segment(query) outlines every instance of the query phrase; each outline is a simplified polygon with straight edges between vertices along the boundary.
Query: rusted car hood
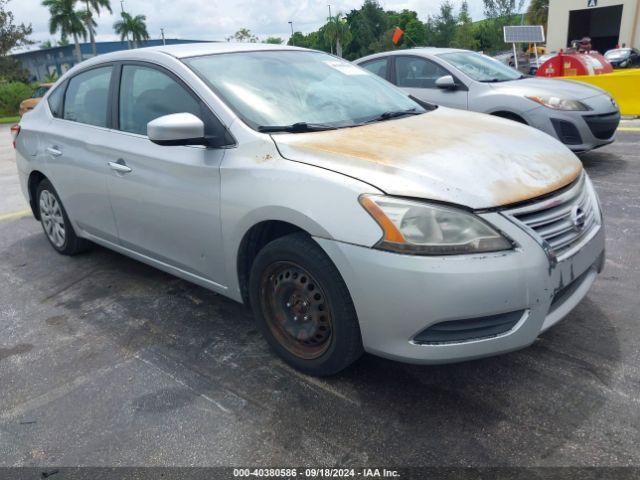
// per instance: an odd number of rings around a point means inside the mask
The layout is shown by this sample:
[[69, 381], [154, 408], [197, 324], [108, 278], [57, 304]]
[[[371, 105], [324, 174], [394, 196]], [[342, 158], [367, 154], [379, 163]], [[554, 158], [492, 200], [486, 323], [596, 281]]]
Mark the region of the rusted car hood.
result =
[[388, 194], [436, 200], [454, 203], [477, 209], [507, 205], [537, 197], [556, 190], [572, 182], [582, 171], [581, 162], [570, 150], [553, 138], [535, 129], [496, 117], [441, 107], [425, 114], [370, 124], [358, 127], [309, 133], [281, 134], [272, 136], [284, 158], [332, 170], [367, 182]]

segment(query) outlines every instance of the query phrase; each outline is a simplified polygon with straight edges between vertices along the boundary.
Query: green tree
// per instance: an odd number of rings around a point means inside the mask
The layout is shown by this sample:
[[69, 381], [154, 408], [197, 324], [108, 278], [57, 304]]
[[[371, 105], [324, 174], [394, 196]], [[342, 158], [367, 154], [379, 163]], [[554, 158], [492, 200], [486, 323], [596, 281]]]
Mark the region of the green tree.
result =
[[324, 33], [326, 35], [327, 39], [331, 45], [335, 44], [336, 48], [335, 51], [337, 56], [342, 57], [343, 55], [343, 46], [347, 46], [352, 39], [352, 35], [347, 22], [342, 13], [337, 13], [336, 15], [328, 18], [328, 22], [325, 26]]
[[394, 47], [399, 48], [406, 48], [414, 46], [422, 46], [426, 45], [426, 33], [425, 24], [419, 20], [417, 12], [405, 9], [400, 12], [388, 11], [387, 14], [391, 31], [390, 35], [393, 35], [393, 30], [397, 27], [401, 28], [405, 33], [399, 43]]
[[486, 43], [482, 50], [495, 51], [505, 47], [503, 33], [503, 27], [508, 25], [521, 24], [521, 18], [518, 13], [522, 8], [524, 0], [483, 0], [484, 13], [486, 17], [485, 24], [481, 33], [482, 39], [480, 43]]
[[85, 4], [85, 10], [84, 17], [85, 27], [89, 34], [90, 41], [92, 46], [92, 52], [95, 57], [97, 53], [95, 38], [95, 31], [96, 23], [93, 17], [94, 14], [99, 16], [101, 8], [105, 8], [110, 13], [112, 13], [110, 2], [110, 0], [83, 0]]
[[68, 38], [63, 36], [57, 43], [57, 46], [68, 46], [69, 44]]
[[32, 27], [23, 23], [19, 24], [15, 23], [13, 13], [5, 8], [9, 0], [0, 0], [0, 82], [26, 81], [28, 78], [28, 73], [21, 65], [18, 61], [7, 55], [11, 50], [15, 48], [29, 45], [33, 43], [28, 37], [32, 32]]
[[48, 73], [43, 77], [42, 82], [43, 83], [55, 83], [53, 82], [57, 81], [58, 77], [57, 73], [55, 71], [53, 72]]
[[384, 37], [391, 27], [386, 13], [376, 0], [365, 0], [361, 8], [356, 10], [355, 9], [347, 14], [347, 22], [352, 34], [352, 38], [348, 50], [345, 54], [346, 58], [353, 59], [380, 51], [382, 45], [385, 41], [390, 43], [390, 39], [385, 39]]
[[16, 24], [14, 20], [14, 14], [10, 11], [6, 10], [6, 6], [9, 0], [0, 0], [0, 57], [5, 56], [14, 48], [29, 45], [33, 43], [28, 37], [32, 34], [32, 29], [31, 25], [20, 24]]
[[245, 28], [241, 28], [234, 34], [226, 38], [227, 41], [243, 42], [256, 43], [259, 41], [258, 37], [253, 34], [249, 29]]
[[59, 31], [64, 39], [71, 35], [74, 39], [75, 49], [75, 54], [78, 62], [82, 61], [79, 42], [79, 37], [86, 39], [87, 33], [83, 21], [83, 17], [81, 13], [75, 10], [75, 4], [76, 0], [43, 0], [41, 4], [49, 9], [50, 16], [49, 25], [50, 33], [54, 34]]
[[53, 47], [54, 46], [51, 40], [47, 40], [43, 42], [39, 45], [40, 50], [41, 49], [48, 49]]
[[128, 48], [131, 48], [133, 43], [133, 48], [137, 48], [139, 42], [141, 43], [149, 39], [150, 37], [147, 30], [145, 15], [139, 15], [133, 16], [126, 12], [121, 12], [121, 20], [114, 23], [114, 29], [116, 33], [120, 35], [121, 41], [127, 40]]
[[265, 41], [264, 39], [264, 43], [271, 44], [281, 44], [285, 41], [282, 39], [283, 38], [270, 36]]
[[468, 9], [468, 5], [466, 0], [464, 0], [458, 15], [458, 25], [453, 39], [452, 46], [463, 49], [473, 50], [477, 50], [479, 43], [475, 36], [475, 29], [470, 15]]
[[455, 37], [458, 21], [458, 20], [454, 14], [453, 5], [450, 0], [446, 0], [440, 4], [440, 10], [438, 15], [434, 19], [433, 27], [434, 29], [434, 45], [438, 47], [450, 47]]
[[549, 0], [531, 0], [526, 12], [525, 17], [528, 24], [533, 25], [542, 25], [546, 34], [548, 20]]

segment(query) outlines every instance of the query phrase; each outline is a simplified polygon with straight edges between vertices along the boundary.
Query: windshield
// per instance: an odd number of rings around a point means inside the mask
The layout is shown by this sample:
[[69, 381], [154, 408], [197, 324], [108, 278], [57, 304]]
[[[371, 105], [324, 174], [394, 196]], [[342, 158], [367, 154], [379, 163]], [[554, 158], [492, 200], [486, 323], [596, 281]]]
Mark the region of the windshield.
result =
[[606, 52], [605, 55], [606, 58], [609, 58], [624, 57], [629, 55], [631, 50], [629, 49], [614, 49], [616, 50], [611, 50]]
[[[369, 121], [380, 121], [399, 116], [397, 112], [422, 113], [426, 111], [400, 90], [373, 74], [344, 60], [319, 52], [284, 50], [217, 54], [184, 59], [183, 61], [202, 77], [221, 98], [251, 127], [266, 131], [265, 127], [289, 125], [311, 125], [337, 128], [357, 125]], [[301, 131], [305, 129], [298, 128], [292, 130]]]
[[455, 52], [453, 53], [440, 54], [439, 57], [443, 59], [467, 75], [474, 80], [481, 82], [499, 82], [519, 79], [524, 77], [521, 73], [509, 67], [494, 59], [484, 55], [472, 52]]

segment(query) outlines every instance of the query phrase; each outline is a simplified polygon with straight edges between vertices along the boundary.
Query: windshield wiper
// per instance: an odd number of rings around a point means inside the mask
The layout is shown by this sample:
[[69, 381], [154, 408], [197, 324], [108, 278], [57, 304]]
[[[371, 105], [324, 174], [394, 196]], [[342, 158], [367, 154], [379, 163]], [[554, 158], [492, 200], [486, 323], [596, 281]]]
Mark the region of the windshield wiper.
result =
[[521, 76], [511, 79], [504, 79], [494, 78], [482, 80], [479, 81], [482, 83], [498, 83], [510, 81], [515, 80], [519, 80], [527, 77], [524, 76], [526, 75], [519, 75]]
[[290, 125], [262, 125], [257, 127], [257, 131], [265, 133], [284, 132], [298, 133], [319, 131], [336, 129], [337, 127], [324, 124], [319, 124], [302, 122], [298, 122]]
[[363, 123], [369, 123], [383, 121], [394, 118], [410, 115], [417, 115], [425, 112], [417, 111], [415, 107], [408, 109], [404, 110], [392, 111], [383, 112], [383, 113]]

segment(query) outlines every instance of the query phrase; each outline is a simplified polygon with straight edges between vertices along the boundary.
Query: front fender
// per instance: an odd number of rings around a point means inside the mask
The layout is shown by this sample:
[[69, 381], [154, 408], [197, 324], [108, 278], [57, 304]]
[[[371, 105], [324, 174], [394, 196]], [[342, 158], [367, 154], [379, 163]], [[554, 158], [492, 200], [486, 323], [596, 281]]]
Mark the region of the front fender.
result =
[[332, 171], [282, 158], [272, 142], [261, 142], [257, 141], [228, 151], [221, 167], [221, 214], [225, 270], [229, 296], [241, 302], [241, 297], [237, 269], [238, 254], [242, 240], [248, 231], [256, 224], [271, 220], [286, 222], [304, 230], [312, 236], [370, 247], [381, 238], [382, 230], [357, 201], [360, 194], [367, 193], [381, 193], [378, 189], [363, 182]]

